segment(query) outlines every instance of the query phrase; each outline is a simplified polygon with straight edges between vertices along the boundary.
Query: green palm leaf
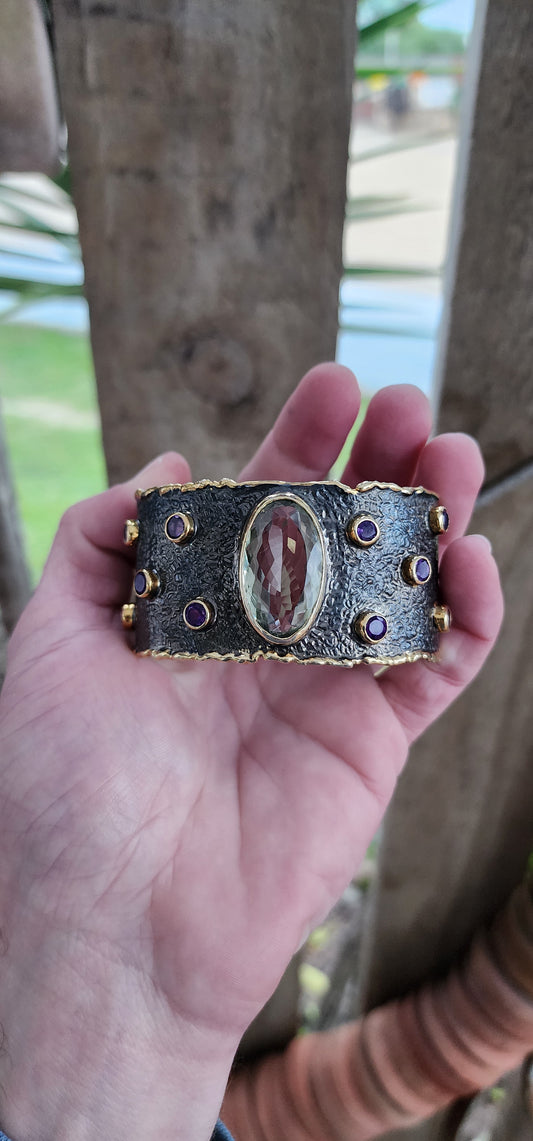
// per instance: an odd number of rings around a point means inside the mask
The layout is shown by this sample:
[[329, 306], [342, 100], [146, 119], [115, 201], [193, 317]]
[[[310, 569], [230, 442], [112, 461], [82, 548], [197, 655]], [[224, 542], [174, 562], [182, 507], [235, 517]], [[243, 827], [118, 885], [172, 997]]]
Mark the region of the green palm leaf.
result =
[[396, 5], [392, 11], [372, 19], [368, 22], [360, 24], [358, 30], [358, 38], [360, 46], [364, 45], [375, 36], [394, 26], [398, 26], [416, 17], [425, 9], [440, 0], [430, 0], [429, 4], [426, 0], [410, 0], [410, 2]]

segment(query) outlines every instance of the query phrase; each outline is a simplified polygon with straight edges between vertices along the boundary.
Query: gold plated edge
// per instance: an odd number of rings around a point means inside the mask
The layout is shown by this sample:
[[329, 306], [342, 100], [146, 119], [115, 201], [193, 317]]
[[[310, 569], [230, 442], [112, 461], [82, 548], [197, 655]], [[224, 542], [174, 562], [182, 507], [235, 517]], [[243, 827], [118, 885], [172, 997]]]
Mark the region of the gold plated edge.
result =
[[[401, 486], [393, 482], [371, 481], [363, 481], [357, 485], [355, 489], [347, 488], [355, 493], [364, 492], [375, 489], [396, 491], [406, 495], [420, 495], [425, 494], [438, 498], [438, 493], [421, 485], [411, 486]], [[339, 486], [345, 487], [344, 484]]]
[[401, 486], [393, 482], [367, 481], [362, 482], [353, 488], [337, 480], [294, 481], [268, 480], [246, 481], [241, 482], [226, 478], [216, 481], [206, 479], [196, 482], [170, 484], [161, 486], [154, 486], [147, 489], [137, 489], [134, 497], [138, 500], [154, 493], [162, 495], [172, 491], [192, 491], [210, 487], [216, 488], [229, 487], [235, 488], [264, 486], [271, 485], [278, 486], [301, 487], [328, 486], [335, 487], [354, 495], [374, 489], [397, 491], [405, 495], [420, 494], [426, 494], [439, 498], [437, 493], [420, 485], [416, 486]]
[[[247, 520], [242, 532], [240, 543], [239, 556], [238, 579], [240, 598], [247, 620], [257, 633], [267, 641], [281, 645], [292, 645], [302, 640], [314, 624], [319, 613], [324, 599], [327, 575], [327, 555], [323, 530], [313, 509], [303, 500], [291, 491], [283, 494], [273, 493], [266, 496], [254, 507]], [[243, 588], [245, 551], [250, 530], [256, 518], [267, 505], [285, 499], [298, 503], [311, 518], [320, 541], [322, 557], [322, 572], [320, 589], [317, 598], [307, 622], [293, 636], [286, 638], [270, 635], [255, 621], [249, 612], [245, 599], [245, 593]]]
[[181, 652], [175, 653], [165, 650], [134, 650], [137, 656], [166, 660], [190, 660], [199, 661], [211, 659], [223, 662], [228, 661], [243, 663], [252, 663], [262, 659], [284, 662], [297, 662], [303, 665], [312, 664], [351, 667], [363, 664], [390, 666], [399, 665], [420, 660], [438, 661], [439, 657], [438, 651], [434, 654], [424, 651], [414, 651], [395, 657], [370, 657], [366, 656], [356, 659], [336, 659], [317, 657], [302, 659], [290, 654], [281, 657], [274, 652], [260, 650], [252, 654], [220, 654], [214, 651], [202, 654]]

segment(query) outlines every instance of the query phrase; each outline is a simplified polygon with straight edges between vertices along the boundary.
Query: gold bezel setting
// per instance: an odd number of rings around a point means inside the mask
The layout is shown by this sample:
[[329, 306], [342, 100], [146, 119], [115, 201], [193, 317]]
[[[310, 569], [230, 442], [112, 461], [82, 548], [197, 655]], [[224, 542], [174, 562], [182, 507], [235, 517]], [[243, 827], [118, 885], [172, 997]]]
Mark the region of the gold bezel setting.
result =
[[[191, 539], [194, 534], [195, 528], [194, 519], [186, 512], [175, 511], [168, 516], [165, 522], [165, 533], [170, 542], [177, 544], [182, 544]], [[183, 531], [179, 536], [175, 537], [169, 534], [168, 527], [169, 522], [177, 517], [183, 522]]]
[[[432, 569], [430, 561], [426, 556], [417, 554], [406, 558], [402, 564], [402, 576], [405, 582], [412, 586], [422, 586], [427, 584], [430, 580], [432, 576]], [[424, 578], [419, 576], [418, 565], [422, 561], [429, 570], [429, 574]]]
[[[364, 514], [355, 517], [350, 520], [346, 528], [346, 533], [350, 542], [362, 548], [368, 548], [374, 545], [380, 539], [380, 527], [372, 515]], [[371, 523], [374, 527], [376, 532], [374, 536], [367, 540], [362, 539], [358, 534], [358, 529], [361, 524], [367, 522]]]
[[124, 545], [132, 547], [138, 539], [139, 535], [139, 521], [137, 520], [127, 519], [124, 525], [123, 538]]
[[[212, 624], [215, 619], [215, 608], [213, 604], [205, 599], [198, 597], [188, 601], [183, 609], [182, 616], [184, 622], [188, 629], [194, 632], [202, 631]], [[187, 618], [187, 612], [191, 606], [201, 607], [205, 613], [205, 620], [199, 624], [193, 624]]]
[[[145, 598], [152, 597], [158, 592], [160, 585], [159, 575], [154, 571], [145, 568], [141, 568], [136, 571], [134, 582], [134, 588], [137, 598]], [[144, 576], [145, 584], [145, 588], [141, 591], [135, 586], [140, 575]]]
[[[384, 616], [372, 611], [367, 611], [358, 615], [353, 622], [353, 628], [356, 635], [359, 639], [370, 645], [375, 645], [382, 641], [388, 631], [388, 623]], [[370, 622], [379, 620], [384, 626], [382, 633], [377, 636], [371, 636], [369, 629]]]
[[135, 628], [136, 616], [136, 606], [132, 603], [127, 603], [122, 606], [121, 613], [121, 620], [123, 628], [127, 630], [131, 630]]
[[[254, 508], [247, 520], [243, 530], [240, 543], [238, 579], [241, 601], [247, 620], [257, 633], [268, 642], [281, 645], [290, 645], [299, 642], [309, 631], [315, 622], [323, 602], [325, 591], [327, 575], [327, 556], [324, 535], [315, 512], [306, 502], [294, 493], [273, 493], [263, 498]], [[249, 609], [244, 588], [245, 560], [250, 533], [256, 518], [270, 503], [283, 502], [287, 500], [297, 504], [311, 520], [315, 529], [321, 547], [322, 565], [321, 583], [316, 600], [305, 624], [291, 635], [285, 636], [275, 635], [265, 630], [254, 618]]]
[[431, 508], [428, 515], [430, 529], [435, 534], [443, 534], [449, 529], [449, 515], [445, 507], [438, 505]]
[[432, 618], [435, 626], [440, 633], [446, 633], [450, 630], [452, 623], [452, 617], [450, 608], [444, 604], [438, 604], [433, 607], [432, 614]]

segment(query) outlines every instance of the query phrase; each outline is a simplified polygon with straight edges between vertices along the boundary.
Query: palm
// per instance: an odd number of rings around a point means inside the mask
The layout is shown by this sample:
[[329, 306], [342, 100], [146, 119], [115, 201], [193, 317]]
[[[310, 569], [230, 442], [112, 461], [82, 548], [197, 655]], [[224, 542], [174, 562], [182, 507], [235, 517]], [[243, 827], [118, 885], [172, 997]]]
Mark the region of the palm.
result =
[[[486, 594], [461, 580], [461, 546], [475, 541], [462, 540], [453, 546], [444, 565], [444, 588], [459, 617], [453, 665], [400, 667], [377, 679], [366, 665], [352, 670], [261, 661], [253, 667], [230, 663], [177, 663], [172, 667], [132, 656], [116, 626], [116, 597], [103, 599], [111, 606], [89, 607], [83, 591], [67, 589], [67, 605], [44, 581], [14, 640], [15, 678], [19, 696], [14, 723], [24, 731], [25, 709], [39, 709], [43, 757], [3, 775], [10, 807], [19, 806], [26, 832], [40, 851], [49, 903], [59, 920], [98, 938], [126, 945], [139, 966], [149, 966], [173, 1008], [183, 1015], [212, 1025], [233, 1012], [236, 1032], [252, 1019], [312, 923], [326, 913], [362, 857], [391, 794], [410, 740], [441, 710], [478, 667], [489, 645], [476, 617], [491, 592], [493, 623], [497, 626], [498, 592], [483, 549], [468, 552], [485, 578]], [[407, 479], [440, 462], [440, 481], [428, 475], [416, 481], [436, 485], [456, 519], [456, 535], [467, 520], [480, 471], [469, 444], [458, 469], [450, 454], [447, 471], [433, 444], [419, 455], [424, 443], [422, 399], [410, 391], [401, 398], [411, 405], [396, 458], [388, 459], [389, 469], [358, 472], [358, 466], [376, 446], [372, 415], [360, 436], [346, 478]], [[276, 436], [260, 452], [246, 478], [301, 478], [302, 460], [275, 457]], [[124, 567], [109, 589], [124, 599], [129, 569]], [[158, 482], [188, 478], [179, 459], [180, 472], [162, 472]], [[185, 989], [193, 961], [202, 986]], [[58, 815], [62, 826], [62, 861], [56, 857]], [[316, 479], [325, 474], [329, 462], [317, 455]], [[52, 677], [61, 701], [46, 701]], [[55, 582], [62, 571], [55, 554], [50, 562]], [[355, 411], [346, 400], [346, 429]], [[343, 440], [331, 433], [333, 454]], [[71, 560], [79, 581], [81, 557]], [[453, 480], [462, 486], [453, 503]], [[125, 507], [131, 488], [121, 495]]]

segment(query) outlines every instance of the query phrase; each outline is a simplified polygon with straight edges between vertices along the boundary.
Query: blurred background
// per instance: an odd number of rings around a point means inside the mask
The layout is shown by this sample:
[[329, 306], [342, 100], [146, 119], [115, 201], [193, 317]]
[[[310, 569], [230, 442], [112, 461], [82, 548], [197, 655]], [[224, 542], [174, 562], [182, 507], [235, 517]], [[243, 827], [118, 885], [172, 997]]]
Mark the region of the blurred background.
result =
[[[60, 515], [69, 504], [136, 470], [155, 453], [174, 446], [191, 457], [195, 476], [234, 475], [307, 367], [332, 352], [359, 377], [365, 405], [380, 385], [408, 382], [418, 385], [439, 409], [439, 430], [471, 432], [481, 445], [487, 472], [471, 527], [489, 536], [501, 573], [507, 607], [503, 636], [477, 681], [412, 749], [383, 828], [329, 920], [311, 935], [300, 964], [293, 964], [257, 1031], [260, 1047], [282, 1043], [299, 1029], [326, 1029], [447, 976], [452, 984], [470, 946], [491, 1042], [473, 1041], [470, 1026], [453, 1017], [452, 1037], [493, 1060], [476, 1079], [487, 1089], [402, 1134], [406, 1141], [530, 1141], [533, 1134], [533, 1055], [500, 1082], [501, 1071], [533, 1047], [533, 920], [520, 934], [514, 889], [532, 865], [533, 742], [533, 672], [531, 666], [533, 495], [532, 297], [533, 7], [527, 0], [363, 0], [357, 4], [358, 46], [354, 54], [353, 0], [214, 0], [146, 5], [140, 0], [1, 0], [14, 59], [0, 53], [0, 119], [12, 171], [57, 167], [58, 133], [64, 160], [60, 175], [4, 174], [0, 179], [0, 387], [3, 421], [33, 584], [37, 581]], [[0, 602], [8, 633], [30, 592], [6, 463], [0, 438]], [[514, 967], [476, 958], [479, 941], [501, 906]], [[424, 1036], [412, 1075], [408, 1049], [399, 1051], [418, 1092], [426, 1063], [438, 1062], [449, 1011]], [[71, 196], [71, 167], [83, 241], [99, 399], [93, 369], [77, 219]], [[502, 995], [520, 992], [520, 1016], [501, 1026]], [[27, 155], [41, 153], [47, 123], [50, 149], [40, 165]], [[57, 110], [54, 65], [60, 74], [62, 106]], [[29, 139], [26, 155], [16, 155], [23, 134]], [[33, 36], [35, 73], [26, 65]], [[452, 1089], [465, 1089], [461, 1065]], [[533, 909], [533, 886], [520, 889]], [[486, 965], [497, 991], [487, 991]]]
[[[340, 290], [338, 360], [354, 369], [367, 396], [382, 385], [410, 381], [430, 395], [455, 166], [464, 73], [475, 0], [438, 0], [432, 3], [407, 3], [403, 0], [360, 0], [358, 8], [359, 42], [354, 71], [353, 106], [344, 243], [344, 275]], [[70, 195], [69, 166], [54, 182], [43, 175], [5, 174], [0, 180], [0, 389], [7, 438], [33, 582], [39, 576], [60, 515], [70, 503], [104, 488], [106, 480], [96, 395], [88, 335], [88, 309], [83, 294], [83, 270], [77, 236], [77, 218]]]

